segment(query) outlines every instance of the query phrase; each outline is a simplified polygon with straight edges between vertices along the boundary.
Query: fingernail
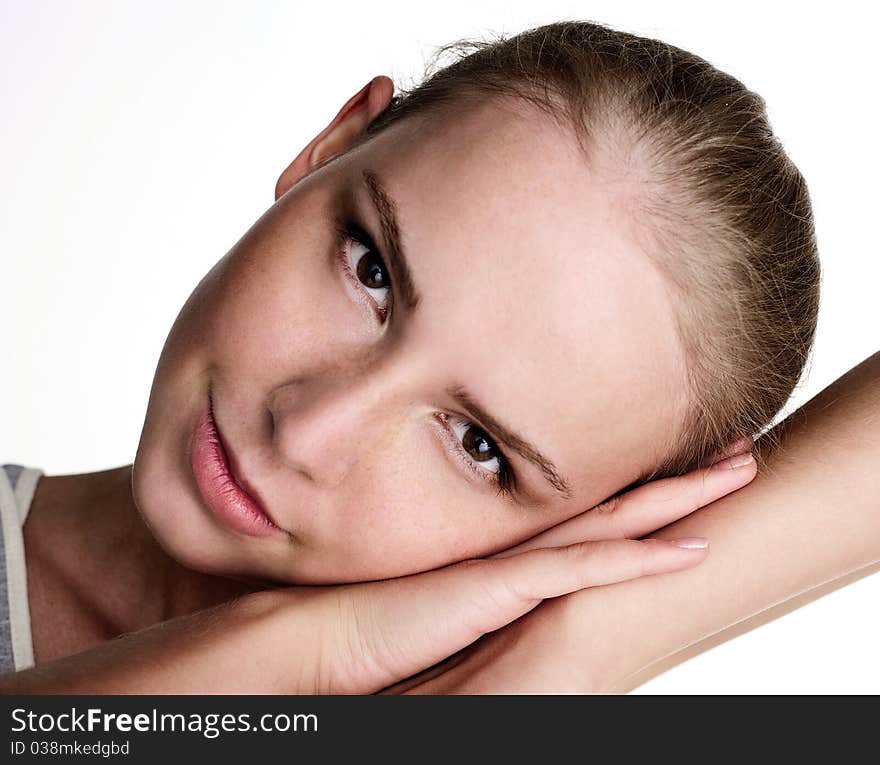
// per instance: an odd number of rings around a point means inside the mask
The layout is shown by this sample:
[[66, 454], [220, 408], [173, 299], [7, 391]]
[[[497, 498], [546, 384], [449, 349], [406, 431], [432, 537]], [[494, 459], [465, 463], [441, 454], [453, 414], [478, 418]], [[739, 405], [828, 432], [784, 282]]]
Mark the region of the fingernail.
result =
[[695, 550], [705, 549], [708, 548], [708, 539], [703, 537], [690, 537], [688, 538], [684, 538], [672, 540], [668, 540], [670, 544], [681, 548]]
[[712, 470], [735, 469], [748, 465], [754, 461], [754, 457], [751, 451], [746, 453], [732, 456], [718, 462], [711, 466]]

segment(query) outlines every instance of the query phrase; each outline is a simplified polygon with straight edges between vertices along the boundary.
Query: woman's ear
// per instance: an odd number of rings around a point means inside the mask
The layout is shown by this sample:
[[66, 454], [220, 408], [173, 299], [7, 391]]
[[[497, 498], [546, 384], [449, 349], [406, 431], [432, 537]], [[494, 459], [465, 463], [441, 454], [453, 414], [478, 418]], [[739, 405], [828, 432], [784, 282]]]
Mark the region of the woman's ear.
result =
[[309, 143], [282, 173], [276, 184], [274, 199], [278, 199], [297, 182], [325, 161], [349, 148], [357, 137], [375, 117], [387, 108], [393, 95], [394, 86], [392, 80], [386, 76], [381, 75], [374, 78], [345, 104], [330, 124]]

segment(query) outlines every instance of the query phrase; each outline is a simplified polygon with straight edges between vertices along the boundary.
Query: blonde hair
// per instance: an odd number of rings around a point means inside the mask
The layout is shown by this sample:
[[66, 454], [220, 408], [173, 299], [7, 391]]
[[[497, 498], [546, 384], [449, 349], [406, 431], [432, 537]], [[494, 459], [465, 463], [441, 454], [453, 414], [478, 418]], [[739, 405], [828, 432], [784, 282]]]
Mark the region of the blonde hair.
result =
[[[643, 236], [644, 249], [668, 278], [677, 311], [678, 330], [687, 361], [687, 411], [654, 470], [638, 481], [682, 473], [707, 462], [713, 453], [736, 439], [755, 436], [772, 422], [801, 378], [814, 338], [818, 308], [820, 271], [810, 199], [805, 181], [771, 129], [763, 98], [698, 56], [664, 42], [616, 30], [588, 21], [563, 21], [488, 41], [457, 41], [438, 49], [420, 85], [400, 91], [357, 141], [360, 145], [400, 119], [428, 112], [448, 115], [447, 107], [471, 98], [515, 96], [530, 101], [551, 117], [573, 127], [588, 160], [607, 149], [639, 172], [640, 193], [633, 195], [630, 212]], [[440, 61], [450, 55], [453, 61], [438, 69]]]

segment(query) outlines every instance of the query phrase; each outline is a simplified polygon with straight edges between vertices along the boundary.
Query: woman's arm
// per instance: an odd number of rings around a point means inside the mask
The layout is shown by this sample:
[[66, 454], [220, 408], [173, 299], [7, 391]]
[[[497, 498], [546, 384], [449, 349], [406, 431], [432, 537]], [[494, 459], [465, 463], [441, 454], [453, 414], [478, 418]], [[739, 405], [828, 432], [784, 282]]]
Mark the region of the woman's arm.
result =
[[413, 689], [417, 692], [626, 692], [688, 658], [880, 568], [880, 352], [845, 375], [778, 426], [779, 443], [771, 449], [766, 438], [757, 445], [764, 464], [752, 484], [651, 535], [656, 537], [707, 536], [712, 550], [706, 561], [692, 570], [636, 580], [555, 599], [461, 654], [456, 664]]
[[286, 664], [254, 661], [248, 650], [272, 656], [286, 649], [288, 642], [279, 628], [282, 618], [281, 601], [274, 598], [272, 590], [245, 595], [211, 608], [173, 619], [133, 633], [129, 633], [82, 652], [58, 658], [25, 670], [0, 675], [0, 694], [129, 693], [264, 693], [291, 687], [297, 682], [295, 661]]
[[[121, 637], [88, 650], [15, 673], [0, 675], [0, 693], [266, 693], [369, 693], [423, 670], [536, 607], [543, 599], [563, 595], [585, 587], [606, 585], [635, 577], [678, 570], [699, 564], [707, 553], [700, 540], [606, 539], [525, 551], [508, 557], [466, 561], [439, 569], [389, 580], [329, 587], [290, 587], [252, 593], [214, 608], [181, 617]], [[679, 504], [675, 518], [689, 511]]]

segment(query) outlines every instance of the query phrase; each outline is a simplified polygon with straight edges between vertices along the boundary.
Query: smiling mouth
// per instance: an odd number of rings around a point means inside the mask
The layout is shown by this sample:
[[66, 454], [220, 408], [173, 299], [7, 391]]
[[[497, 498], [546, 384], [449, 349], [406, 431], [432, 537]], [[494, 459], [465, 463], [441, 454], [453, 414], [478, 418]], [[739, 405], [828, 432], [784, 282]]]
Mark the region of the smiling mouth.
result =
[[284, 531], [273, 522], [257, 500], [246, 490], [233, 472], [228, 454], [214, 416], [212, 398], [209, 394], [193, 433], [191, 447], [191, 465], [196, 482], [203, 499], [214, 515], [226, 526], [237, 532], [250, 536], [263, 537], [285, 535]]

